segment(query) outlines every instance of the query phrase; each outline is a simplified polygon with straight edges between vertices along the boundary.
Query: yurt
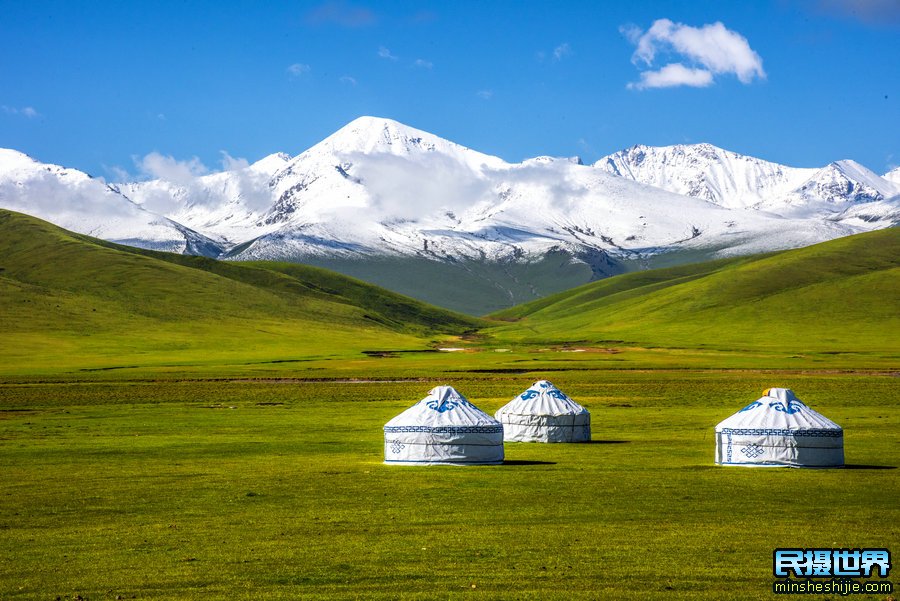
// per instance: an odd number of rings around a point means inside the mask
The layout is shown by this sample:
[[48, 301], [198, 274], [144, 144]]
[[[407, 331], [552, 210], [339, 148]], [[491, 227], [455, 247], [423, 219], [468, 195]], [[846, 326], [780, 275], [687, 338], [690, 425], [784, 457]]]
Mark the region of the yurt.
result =
[[783, 388], [771, 388], [764, 391], [761, 398], [748, 405], [716, 426], [716, 463], [722, 465], [812, 467], [834, 467], [844, 465], [843, 432], [841, 427], [807, 406], [796, 397], [792, 390]]
[[590, 415], [586, 409], [571, 399], [549, 381], [541, 380], [536, 383], [498, 410], [494, 417], [503, 425], [505, 441], [520, 442], [585, 442], [591, 440]]
[[465, 465], [502, 463], [504, 458], [503, 437], [503, 426], [489, 415], [480, 410], [453, 388], [448, 386], [437, 386], [425, 398], [392, 419], [384, 426], [385, 448], [385, 462], [393, 464], [442, 464]]

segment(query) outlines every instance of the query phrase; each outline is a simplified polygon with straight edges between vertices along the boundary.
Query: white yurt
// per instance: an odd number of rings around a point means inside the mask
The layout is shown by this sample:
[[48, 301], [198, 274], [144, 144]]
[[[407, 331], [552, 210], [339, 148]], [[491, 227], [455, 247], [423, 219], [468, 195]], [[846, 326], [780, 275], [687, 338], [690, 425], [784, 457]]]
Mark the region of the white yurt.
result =
[[722, 465], [813, 467], [834, 467], [844, 465], [843, 432], [841, 427], [807, 406], [796, 397], [792, 390], [783, 388], [771, 388], [764, 391], [762, 397], [716, 425], [716, 463]]
[[586, 409], [571, 399], [549, 381], [540, 380], [497, 411], [494, 417], [504, 426], [504, 440], [516, 442], [586, 442], [591, 440], [590, 415]]
[[453, 388], [448, 386], [437, 386], [425, 398], [392, 419], [384, 426], [385, 448], [385, 462], [401, 464], [447, 464], [462, 465], [502, 463], [504, 458], [503, 437], [503, 426], [489, 415], [480, 410]]

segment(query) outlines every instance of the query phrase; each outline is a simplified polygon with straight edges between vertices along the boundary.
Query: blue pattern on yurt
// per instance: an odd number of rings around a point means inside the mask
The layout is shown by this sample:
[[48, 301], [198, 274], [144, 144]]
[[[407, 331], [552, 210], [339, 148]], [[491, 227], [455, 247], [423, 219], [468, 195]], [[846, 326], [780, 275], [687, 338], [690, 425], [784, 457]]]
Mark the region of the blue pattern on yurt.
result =
[[722, 431], [727, 435], [726, 460], [727, 464], [732, 462], [732, 434], [729, 428]]
[[804, 405], [798, 401], [794, 400], [790, 400], [788, 403], [787, 409], [782, 401], [777, 401], [769, 403], [769, 407], [773, 408], [777, 411], [783, 412], [787, 414], [792, 414], [799, 413]]
[[764, 454], [764, 449], [760, 445], [754, 444], [750, 444], [740, 449], [742, 453], [750, 459], [754, 459]]
[[446, 434], [463, 433], [503, 433], [503, 426], [500, 424], [488, 426], [389, 426], [384, 426], [384, 433], [412, 433], [416, 432], [427, 433], [442, 433]]
[[742, 412], [749, 411], [758, 407], [762, 405], [762, 403], [758, 401], [753, 401], [755, 402], [751, 403], [740, 410], [739, 412]]
[[778, 436], [811, 437], [838, 438], [843, 438], [843, 429], [808, 429], [804, 430], [796, 429], [774, 429], [760, 428], [746, 429], [724, 428], [720, 432], [730, 435]]
[[[798, 430], [786, 429], [772, 429], [760, 428], [748, 429], [722, 428], [721, 433], [726, 435], [727, 439], [726, 452], [726, 463], [732, 463], [732, 437], [737, 435], [752, 436], [775, 436], [800, 437], [843, 438], [843, 430], [819, 429]], [[753, 447], [759, 448], [759, 445], [752, 444], [741, 448], [741, 451], [750, 459], [755, 458], [748, 453], [757, 452]]]
[[436, 411], [442, 413], [455, 409], [459, 403], [455, 400], [446, 400], [442, 401], [436, 400], [432, 400], [427, 403], [427, 406], [431, 409]]

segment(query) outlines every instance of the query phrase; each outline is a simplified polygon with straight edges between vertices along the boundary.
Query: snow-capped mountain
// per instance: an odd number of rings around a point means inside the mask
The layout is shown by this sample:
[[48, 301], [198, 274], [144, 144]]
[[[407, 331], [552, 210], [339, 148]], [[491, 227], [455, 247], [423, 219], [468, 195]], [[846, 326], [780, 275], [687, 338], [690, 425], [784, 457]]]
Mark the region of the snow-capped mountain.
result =
[[[855, 227], [824, 220], [800, 223], [756, 211], [727, 210], [761, 204], [760, 180], [771, 189], [791, 190], [817, 170], [795, 170], [771, 163], [753, 164], [754, 160], [705, 145], [702, 155], [708, 163], [702, 168], [680, 151], [673, 160], [679, 170], [709, 171], [709, 162], [722, 158], [733, 173], [744, 162], [741, 181], [733, 176], [698, 199], [608, 174], [604, 169], [582, 165], [580, 160], [539, 157], [515, 165], [388, 119], [362, 117], [291, 160], [263, 159], [273, 170], [261, 169], [258, 163], [246, 169], [201, 177], [187, 187], [157, 181], [121, 186], [131, 199], [148, 207], [159, 194], [176, 203], [166, 215], [233, 246], [227, 256], [234, 259], [299, 259], [312, 256], [359, 258], [376, 255], [413, 256], [446, 261], [457, 259], [499, 260], [534, 258], [560, 248], [576, 256], [589, 249], [632, 258], [670, 250], [700, 247], [728, 253], [798, 246], [854, 232]], [[263, 190], [270, 202], [246, 202], [252, 194], [238, 190]], [[257, 185], [238, 185], [256, 179]]]
[[[842, 160], [834, 162], [819, 170], [800, 186], [787, 195], [784, 201], [793, 207], [804, 206], [814, 208], [846, 208], [849, 204], [866, 203], [887, 200], [900, 194], [900, 186], [882, 178], [867, 168], [852, 160]], [[773, 198], [768, 200], [764, 205], [778, 207], [778, 200]]]
[[886, 180], [899, 186], [900, 186], [900, 167], [897, 167], [882, 175], [881, 177]]
[[708, 144], [696, 144], [661, 147], [635, 146], [600, 159], [595, 166], [626, 178], [711, 202], [729, 208], [749, 208], [766, 210], [785, 216], [808, 217], [815, 215], [833, 218], [836, 213], [851, 209], [852, 204], [890, 200], [900, 193], [900, 184], [882, 177], [852, 160], [835, 161], [822, 169], [789, 167], [724, 150]]
[[727, 208], [750, 208], [772, 197], [782, 197], [799, 186], [815, 173], [815, 169], [792, 168], [727, 151], [708, 144], [659, 147], [637, 145], [599, 159], [594, 165], [613, 174], [680, 194], [702, 199]]
[[[41, 164], [11, 150], [0, 154], [0, 206], [33, 214], [74, 230], [135, 245], [211, 254], [234, 260], [274, 259], [314, 262], [378, 281], [364, 266], [376, 260], [417, 261], [417, 270], [402, 267], [381, 281], [396, 288], [448, 307], [454, 304], [440, 294], [423, 291], [435, 277], [429, 266], [444, 265], [442, 273], [486, 279], [488, 288], [497, 288], [506, 305], [554, 290], [529, 279], [526, 267], [556, 256], [557, 271], [579, 264], [583, 278], [599, 277], [625, 269], [624, 263], [650, 264], [652, 257], [668, 256], [672, 262], [796, 247], [898, 223], [900, 185], [851, 161], [838, 161], [820, 169], [792, 168], [733, 153], [707, 144], [658, 148], [637, 146], [584, 166], [579, 158], [540, 157], [512, 164], [391, 120], [363, 116], [294, 158], [278, 152], [250, 165], [178, 182], [155, 180], [107, 186], [77, 171]], [[533, 273], [547, 277], [546, 265]]]
[[151, 249], [180, 253], [200, 254], [214, 256], [221, 252], [221, 247], [199, 233], [159, 214], [151, 212], [129, 200], [114, 188], [80, 171], [38, 162], [24, 154], [13, 150], [0, 149], [0, 207], [39, 217], [69, 230], [116, 242]]
[[113, 184], [113, 188], [141, 206], [166, 215], [173, 220], [204, 233], [227, 247], [247, 236], [247, 231], [273, 204], [272, 179], [292, 160], [288, 154], [274, 153], [246, 167], [224, 171], [198, 177], [191, 181], [178, 183], [160, 179], [133, 183]]

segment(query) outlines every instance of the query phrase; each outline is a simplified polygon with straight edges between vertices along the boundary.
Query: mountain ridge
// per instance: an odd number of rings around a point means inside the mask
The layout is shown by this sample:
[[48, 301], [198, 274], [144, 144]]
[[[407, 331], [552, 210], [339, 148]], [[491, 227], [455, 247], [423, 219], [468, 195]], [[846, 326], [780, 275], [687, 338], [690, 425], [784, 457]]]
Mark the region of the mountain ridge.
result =
[[764, 209], [786, 215], [796, 214], [798, 205], [826, 211], [842, 203], [883, 201], [900, 195], [900, 185], [849, 159], [835, 161], [821, 168], [795, 168], [728, 151], [706, 143], [658, 147], [637, 145], [601, 158], [594, 165], [617, 175], [674, 192], [706, 200], [728, 208]]
[[[494, 310], [497, 302], [517, 303], [570, 285], [572, 270], [560, 262], [560, 283], [542, 267], [550, 256], [565, 256], [591, 279], [663, 262], [687, 261], [797, 247], [896, 224], [900, 212], [895, 192], [900, 186], [851, 161], [838, 161], [820, 169], [794, 169], [705, 145], [663, 147], [636, 146], [588, 166], [576, 158], [537, 157], [513, 164], [389, 119], [362, 116], [295, 157], [276, 152], [254, 163], [180, 182], [157, 180], [110, 185], [83, 175], [97, 193], [78, 219], [32, 198], [40, 196], [40, 189], [29, 192], [29, 176], [16, 179], [16, 170], [0, 159], [0, 206], [27, 212], [66, 224], [83, 233], [101, 233], [92, 222], [106, 222], [101, 205], [118, 203], [146, 219], [132, 222], [132, 236], [101, 236], [137, 246], [155, 247], [154, 237], [141, 231], [164, 224], [183, 241], [167, 249], [234, 260], [286, 260], [339, 268], [370, 281], [401, 286], [398, 290], [435, 303], [440, 298], [429, 295], [427, 280], [441, 270], [443, 276], [485, 279], [484, 294], [495, 298], [481, 309]], [[374, 268], [375, 259], [418, 264], [406, 280]], [[444, 292], [441, 302], [459, 309], [462, 292]], [[56, 189], [66, 191], [65, 178], [57, 174]], [[57, 205], [66, 205], [64, 192], [59, 192]], [[465, 311], [477, 310], [477, 302], [466, 304]], [[43, 172], [35, 162], [31, 172]]]

